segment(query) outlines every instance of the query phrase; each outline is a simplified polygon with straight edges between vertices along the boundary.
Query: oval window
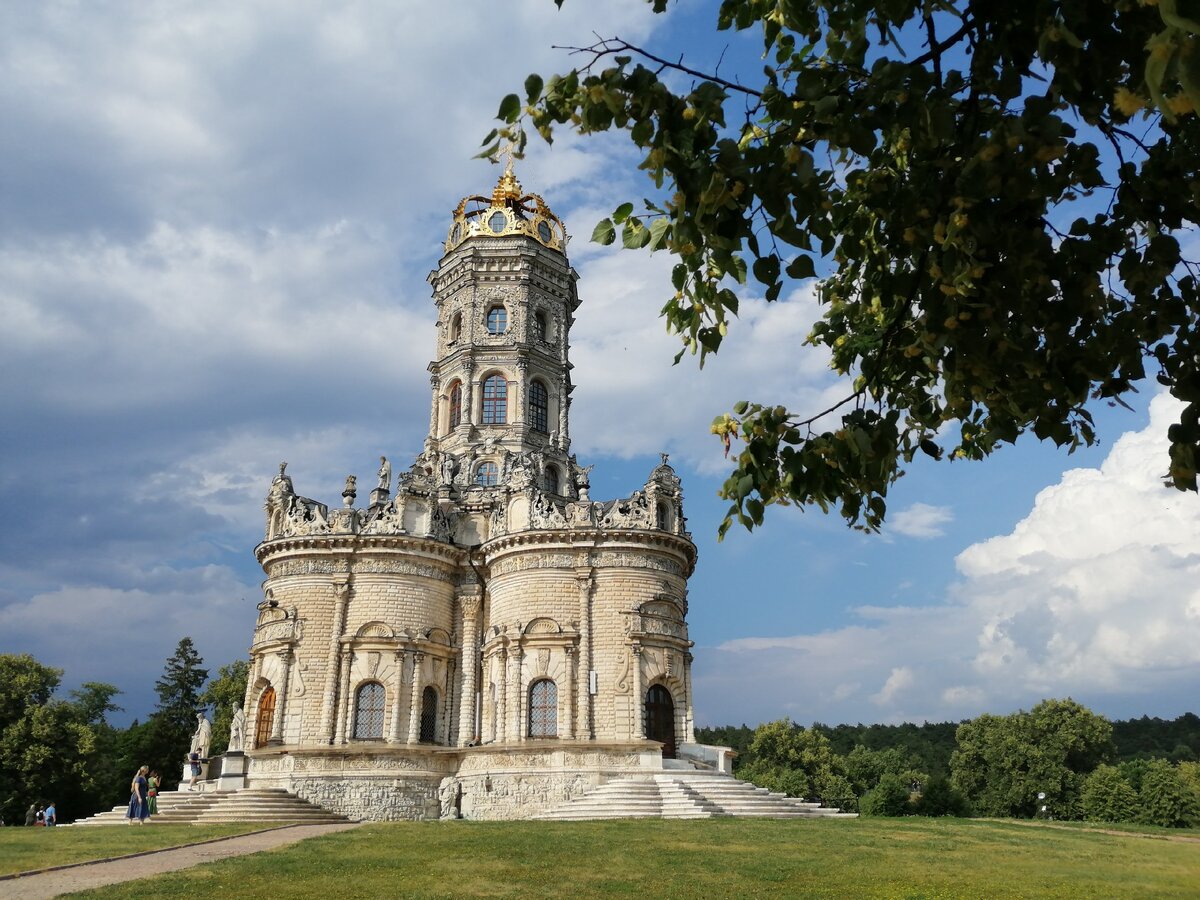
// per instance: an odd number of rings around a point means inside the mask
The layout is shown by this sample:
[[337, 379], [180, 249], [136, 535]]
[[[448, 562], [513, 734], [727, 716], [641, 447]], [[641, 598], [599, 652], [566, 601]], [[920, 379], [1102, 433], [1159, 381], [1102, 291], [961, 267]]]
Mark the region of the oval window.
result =
[[498, 234], [504, 231], [508, 224], [508, 220], [506, 216], [503, 212], [497, 211], [491, 215], [488, 221], [489, 227], [494, 233]]

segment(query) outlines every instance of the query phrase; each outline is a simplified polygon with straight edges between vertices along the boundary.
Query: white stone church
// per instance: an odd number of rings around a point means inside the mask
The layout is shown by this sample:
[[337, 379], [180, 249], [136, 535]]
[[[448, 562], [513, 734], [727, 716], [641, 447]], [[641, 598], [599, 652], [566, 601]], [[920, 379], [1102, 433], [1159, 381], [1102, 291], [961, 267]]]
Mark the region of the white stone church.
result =
[[416, 460], [392, 482], [391, 464], [381, 457], [376, 486], [363, 490], [349, 477], [339, 506], [299, 495], [283, 463], [266, 497], [266, 536], [255, 552], [266, 574], [252, 646], [246, 699], [246, 787], [287, 789], [333, 812], [373, 820], [433, 818], [449, 813], [471, 819], [525, 818], [553, 809], [608, 782], [646, 781], [682, 769], [720, 775], [730, 764], [722, 749], [695, 745], [687, 587], [697, 556], [683, 515], [681, 483], [665, 456], [640, 489], [624, 499], [602, 500], [589, 496], [589, 470], [571, 453], [569, 336], [579, 302], [563, 224], [536, 194], [525, 193], [509, 167], [489, 197], [468, 196], [455, 209], [443, 256], [429, 277], [438, 314], [428, 439]]

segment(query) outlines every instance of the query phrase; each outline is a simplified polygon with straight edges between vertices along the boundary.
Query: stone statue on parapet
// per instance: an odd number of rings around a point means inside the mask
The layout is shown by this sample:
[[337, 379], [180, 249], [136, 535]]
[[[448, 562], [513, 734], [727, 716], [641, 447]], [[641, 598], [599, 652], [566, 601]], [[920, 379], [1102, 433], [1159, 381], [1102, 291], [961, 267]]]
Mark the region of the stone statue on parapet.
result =
[[230, 726], [230, 735], [227, 749], [230, 751], [243, 751], [245, 742], [245, 716], [241, 706], [234, 706]]
[[197, 752], [201, 758], [207, 757], [211, 742], [211, 724], [203, 711], [197, 713], [197, 728], [192, 737], [190, 752]]
[[385, 456], [380, 456], [380, 467], [378, 471], [378, 490], [390, 491], [392, 468], [390, 463]]

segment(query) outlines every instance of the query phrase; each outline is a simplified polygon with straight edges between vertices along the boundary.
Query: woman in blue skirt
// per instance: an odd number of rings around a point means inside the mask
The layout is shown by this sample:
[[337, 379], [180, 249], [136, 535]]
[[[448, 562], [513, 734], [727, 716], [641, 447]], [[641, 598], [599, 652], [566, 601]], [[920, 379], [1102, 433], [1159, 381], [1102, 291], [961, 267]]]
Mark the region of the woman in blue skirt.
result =
[[131, 798], [125, 824], [135, 821], [139, 824], [144, 824], [148, 816], [148, 805], [147, 801], [148, 783], [147, 774], [149, 770], [148, 766], [141, 766], [131, 784]]

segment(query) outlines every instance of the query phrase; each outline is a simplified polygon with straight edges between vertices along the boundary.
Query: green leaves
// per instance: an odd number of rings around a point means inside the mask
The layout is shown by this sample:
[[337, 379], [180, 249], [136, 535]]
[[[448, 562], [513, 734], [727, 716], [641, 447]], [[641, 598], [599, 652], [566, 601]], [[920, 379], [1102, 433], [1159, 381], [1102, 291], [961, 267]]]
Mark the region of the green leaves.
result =
[[[847, 379], [843, 400], [829, 409], [794, 411], [767, 404], [748, 406], [723, 433], [735, 465], [722, 493], [732, 502], [721, 534], [735, 521], [753, 529], [773, 503], [837, 508], [852, 526], [875, 530], [885, 519], [887, 489], [914, 460], [980, 459], [1029, 432], [1071, 450], [1096, 440], [1087, 405], [1098, 399], [1117, 401], [1143, 377], [1148, 356], [1156, 379], [1188, 405], [1171, 438], [1169, 480], [1180, 489], [1196, 490], [1200, 453], [1200, 315], [1196, 263], [1182, 259], [1177, 235], [1200, 225], [1200, 121], [1189, 106], [1200, 77], [1200, 53], [1193, 18], [1172, 1], [1117, 10], [1067, 5], [1027, 16], [953, 2], [943, 13], [958, 24], [929, 47], [919, 4], [866, 5], [830, 0], [813, 4], [726, 0], [718, 12], [717, 28], [761, 29], [765, 54], [761, 80], [734, 82], [617, 40], [599, 40], [588, 68], [525, 83], [526, 111], [512, 94], [500, 106], [501, 127], [484, 142], [493, 155], [503, 140], [521, 141], [529, 124], [548, 142], [557, 126], [581, 133], [625, 130], [656, 193], [638, 209], [624, 201], [593, 231], [592, 240], [636, 250], [666, 250], [676, 258], [661, 311], [667, 327], [701, 364], [734, 332], [738, 305], [750, 298], [778, 299], [787, 286], [819, 276], [822, 313], [806, 342]], [[1160, 130], [1123, 127], [1141, 105], [1131, 73], [1144, 67], [1167, 122]]]

